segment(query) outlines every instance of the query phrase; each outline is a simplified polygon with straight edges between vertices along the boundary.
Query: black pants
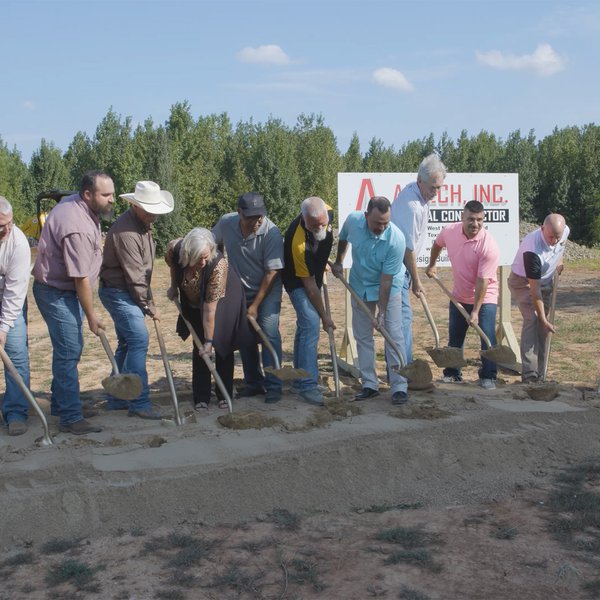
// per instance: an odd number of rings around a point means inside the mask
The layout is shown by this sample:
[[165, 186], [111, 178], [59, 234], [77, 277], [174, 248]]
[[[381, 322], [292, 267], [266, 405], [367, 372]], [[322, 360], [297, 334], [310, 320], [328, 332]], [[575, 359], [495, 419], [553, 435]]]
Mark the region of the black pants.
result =
[[[192, 366], [193, 370], [192, 378], [193, 400], [194, 405], [203, 402], [209, 405], [211, 394], [211, 372], [204, 360], [199, 354], [197, 346], [194, 343], [193, 348]], [[233, 396], [234, 354], [234, 352], [232, 352], [224, 358], [216, 353], [216, 370], [224, 385], [231, 399]], [[223, 400], [224, 399], [217, 385], [215, 385], [217, 400]]]

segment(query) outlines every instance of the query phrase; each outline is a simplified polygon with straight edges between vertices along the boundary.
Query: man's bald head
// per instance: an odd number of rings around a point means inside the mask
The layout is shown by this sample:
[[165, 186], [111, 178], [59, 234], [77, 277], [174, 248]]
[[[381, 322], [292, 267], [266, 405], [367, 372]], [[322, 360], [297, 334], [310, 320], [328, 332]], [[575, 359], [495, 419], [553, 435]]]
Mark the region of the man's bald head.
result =
[[545, 219], [542, 226], [542, 233], [545, 240], [548, 245], [553, 246], [557, 244], [562, 238], [566, 225], [564, 217], [557, 213], [550, 213]]

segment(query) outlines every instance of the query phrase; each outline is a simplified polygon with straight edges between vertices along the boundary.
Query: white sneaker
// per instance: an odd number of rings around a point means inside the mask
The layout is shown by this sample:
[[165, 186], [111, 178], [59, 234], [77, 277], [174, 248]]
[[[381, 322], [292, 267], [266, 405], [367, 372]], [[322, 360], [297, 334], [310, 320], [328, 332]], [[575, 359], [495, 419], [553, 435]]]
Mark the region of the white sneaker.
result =
[[479, 382], [479, 385], [483, 388], [487, 390], [492, 390], [497, 388], [493, 379], [482, 378]]

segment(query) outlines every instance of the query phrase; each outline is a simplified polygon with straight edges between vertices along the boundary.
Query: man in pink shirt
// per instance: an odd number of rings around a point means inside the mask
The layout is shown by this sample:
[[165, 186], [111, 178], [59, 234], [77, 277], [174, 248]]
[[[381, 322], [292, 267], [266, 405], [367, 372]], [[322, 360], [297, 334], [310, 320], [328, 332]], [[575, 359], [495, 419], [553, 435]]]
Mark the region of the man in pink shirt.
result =
[[[495, 334], [498, 291], [497, 269], [499, 265], [500, 255], [498, 245], [491, 235], [484, 227], [484, 207], [479, 201], [469, 201], [464, 207], [461, 222], [452, 224], [444, 228], [437, 237], [432, 247], [426, 274], [432, 278], [436, 273], [436, 262], [443, 248], [447, 248], [448, 256], [451, 264], [454, 281], [453, 296], [467, 310], [471, 319], [467, 322], [452, 302], [449, 306], [449, 346], [462, 348], [467, 330], [470, 324], [478, 324], [488, 337], [493, 346], [497, 343]], [[482, 366], [479, 372], [479, 385], [485, 389], [495, 389], [495, 382], [497, 371], [495, 363], [482, 358]], [[453, 368], [445, 368], [443, 382], [462, 382], [461, 369]], [[487, 348], [482, 339], [481, 349]]]

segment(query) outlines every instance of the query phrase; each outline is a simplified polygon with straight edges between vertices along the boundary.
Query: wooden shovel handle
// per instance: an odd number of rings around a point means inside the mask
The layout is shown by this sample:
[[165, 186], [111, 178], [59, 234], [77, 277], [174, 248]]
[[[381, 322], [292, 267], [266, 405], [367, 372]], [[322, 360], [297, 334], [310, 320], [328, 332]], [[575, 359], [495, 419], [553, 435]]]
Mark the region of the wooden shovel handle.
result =
[[[339, 275], [338, 278], [350, 293], [352, 297], [360, 308], [375, 322], [372, 312], [366, 304], [357, 293], [350, 285], [343, 275]], [[382, 335], [397, 355], [400, 362], [400, 367], [406, 366], [401, 352], [394, 340], [382, 325], [378, 329]], [[331, 262], [329, 262], [330, 266]]]
[[262, 329], [257, 322], [255, 318], [250, 315], [247, 315], [248, 320], [254, 329], [259, 335], [267, 348], [272, 355], [276, 370], [280, 370], [281, 366], [276, 352], [273, 346], [268, 338]]
[[451, 301], [456, 307], [465, 319], [477, 332], [486, 344], [489, 350], [492, 346], [492, 345], [487, 335], [483, 331], [478, 324], [471, 323], [469, 313], [465, 309], [459, 302], [455, 300], [451, 293], [448, 289], [439, 278], [435, 275], [433, 275], [433, 279], [435, 280]]
[[[339, 372], [337, 360], [337, 354], [333, 330], [330, 326], [327, 330], [329, 339], [330, 351], [334, 378], [335, 392], [335, 396], [338, 400], [340, 397], [340, 389]], [[331, 319], [330, 302], [328, 291], [326, 272], [323, 276], [322, 286], [324, 302], [324, 306], [327, 316]]]
[[423, 293], [418, 295], [426, 315], [429, 323], [432, 329], [435, 339], [435, 344], [436, 348], [440, 346], [440, 340], [439, 333], [432, 315], [429, 308], [428, 304]]
[[175, 415], [175, 421], [178, 426], [183, 425], [183, 420], [180, 413], [176, 391], [170, 365], [168, 360], [168, 356], [162, 333], [157, 320], [154, 320], [155, 329], [163, 363], [168, 384], [173, 407]]
[[114, 354], [112, 350], [109, 342], [103, 329], [99, 328], [97, 334], [100, 340], [110, 362], [113, 370], [113, 374], [118, 375], [120, 372], [115, 359]]
[[[556, 270], [553, 275], [551, 296], [548, 314], [548, 319], [554, 326], [556, 300], [557, 296], [559, 274]], [[548, 331], [548, 334], [545, 349], [543, 366], [541, 370], [541, 376], [542, 382], [546, 380], [551, 347], [552, 333]]]

